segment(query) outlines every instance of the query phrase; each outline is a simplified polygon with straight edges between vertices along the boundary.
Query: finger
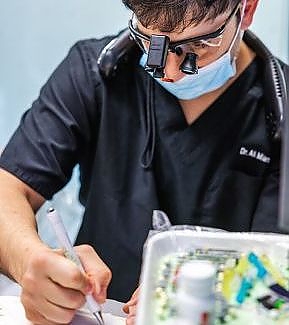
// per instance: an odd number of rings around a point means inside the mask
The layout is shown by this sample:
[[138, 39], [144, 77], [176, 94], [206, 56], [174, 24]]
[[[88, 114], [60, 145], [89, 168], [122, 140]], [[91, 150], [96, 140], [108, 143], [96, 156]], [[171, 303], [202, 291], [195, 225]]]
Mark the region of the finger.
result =
[[25, 309], [25, 315], [27, 319], [27, 320], [31, 321], [34, 325], [55, 325], [55, 322], [54, 324], [51, 322], [47, 320], [38, 312], [34, 310], [30, 309]]
[[127, 315], [129, 312], [129, 308], [128, 304], [125, 304], [122, 308], [122, 309]]
[[129, 307], [129, 314], [126, 320], [126, 324], [129, 325], [134, 325], [136, 320], [137, 305], [134, 305]]
[[78, 309], [85, 304], [85, 295], [80, 291], [68, 288], [63, 287], [58, 284], [51, 281], [47, 281], [43, 287], [42, 286], [42, 290], [45, 292], [45, 296], [47, 300], [56, 305], [71, 309]]
[[93, 286], [93, 294], [96, 300], [101, 303], [106, 299], [106, 294], [107, 288], [111, 280], [112, 275], [110, 269], [106, 265], [100, 258], [91, 246], [87, 245], [82, 245], [74, 247], [81, 260], [84, 268], [88, 275], [91, 283]]
[[132, 295], [131, 299], [138, 298], [140, 293], [140, 285], [134, 292]]
[[129, 308], [132, 306], [137, 304], [137, 300], [135, 299], [133, 300], [131, 300], [124, 305], [123, 307], [123, 311], [128, 314], [129, 314]]
[[32, 257], [29, 263], [29, 270], [25, 273], [24, 279], [28, 278], [31, 283], [34, 279], [36, 286], [38, 281], [45, 281], [49, 278], [64, 287], [82, 291], [86, 293], [87, 290], [91, 288], [89, 281], [87, 277], [84, 273], [80, 271], [77, 265], [57, 252], [50, 250], [47, 250], [38, 252]]
[[97, 302], [101, 304], [105, 302], [107, 295], [107, 290], [108, 284], [105, 278], [104, 282], [103, 279], [99, 276], [96, 274], [89, 274], [88, 277], [89, 275], [90, 282], [93, 288], [92, 293], [93, 296]]
[[138, 303], [138, 297], [133, 297], [135, 298], [131, 298], [125, 305], [125, 306], [129, 306], [127, 307], [134, 305]]
[[43, 299], [41, 300], [34, 300], [34, 296], [25, 295], [21, 295], [21, 301], [25, 309], [26, 317], [29, 320], [34, 324], [48, 325], [53, 324], [53, 325], [58, 324], [66, 324], [70, 323], [74, 316], [75, 310], [60, 307], [53, 304]]
[[29, 319], [36, 324], [64, 324], [70, 322], [75, 312], [75, 309], [84, 303], [84, 295], [76, 289], [89, 284], [88, 277], [84, 274], [70, 261], [61, 255], [61, 252], [54, 252], [51, 250], [46, 249], [36, 252], [29, 260], [27, 269], [21, 280], [22, 290], [21, 298], [24, 307]]
[[129, 301], [128, 303], [123, 306], [123, 310], [125, 313], [130, 315], [131, 314], [136, 312], [136, 310], [137, 302]]
[[138, 302], [140, 290], [140, 287], [138, 287], [134, 292], [131, 297], [129, 301], [123, 306], [123, 311], [128, 314], [129, 312], [129, 307], [133, 305], [136, 305]]
[[57, 283], [63, 287], [81, 291], [85, 294], [92, 289], [88, 278], [79, 268], [75, 263], [63, 256], [56, 254], [52, 255], [49, 255], [44, 263], [44, 266], [49, 277], [53, 282]]
[[128, 317], [126, 320], [126, 325], [134, 325], [136, 321], [136, 317], [132, 316], [134, 317]]
[[43, 316], [48, 320], [54, 322], [58, 324], [67, 324], [71, 322], [77, 310], [73, 309], [65, 308], [61, 306], [58, 306], [48, 301], [45, 304], [45, 309], [43, 309]]
[[66, 256], [64, 255], [65, 251], [65, 250], [61, 248], [55, 248], [53, 249], [52, 250], [52, 251], [61, 256]]
[[129, 309], [129, 313], [128, 317], [131, 317], [136, 316], [137, 306], [138, 305], [132, 305], [134, 306], [130, 306]]

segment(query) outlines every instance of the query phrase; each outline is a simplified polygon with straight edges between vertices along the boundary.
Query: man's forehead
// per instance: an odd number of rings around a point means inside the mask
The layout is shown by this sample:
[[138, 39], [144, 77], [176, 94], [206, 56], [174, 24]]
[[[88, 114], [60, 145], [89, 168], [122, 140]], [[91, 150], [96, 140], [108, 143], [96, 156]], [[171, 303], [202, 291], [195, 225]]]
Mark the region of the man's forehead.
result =
[[190, 25], [184, 28], [180, 28], [175, 31], [171, 32], [164, 32], [156, 27], [144, 27], [141, 23], [136, 16], [137, 22], [137, 26], [140, 32], [144, 34], [149, 36], [153, 34], [164, 35], [168, 35], [172, 42], [188, 38], [195, 37], [211, 33], [217, 30], [225, 21], [228, 15], [227, 13], [224, 13], [213, 19], [207, 20], [206, 19], [199, 23], [198, 24]]

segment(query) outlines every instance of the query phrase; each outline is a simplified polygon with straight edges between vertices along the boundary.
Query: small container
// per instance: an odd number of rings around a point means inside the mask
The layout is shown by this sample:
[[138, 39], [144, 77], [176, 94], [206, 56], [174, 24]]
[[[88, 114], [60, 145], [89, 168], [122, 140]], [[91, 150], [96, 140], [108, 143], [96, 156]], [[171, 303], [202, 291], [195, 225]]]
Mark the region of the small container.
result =
[[216, 303], [215, 295], [216, 267], [211, 262], [205, 261], [192, 261], [183, 265], [180, 270], [177, 281], [176, 304], [177, 317], [176, 321], [176, 325], [209, 325], [214, 324], [215, 316], [215, 301]]

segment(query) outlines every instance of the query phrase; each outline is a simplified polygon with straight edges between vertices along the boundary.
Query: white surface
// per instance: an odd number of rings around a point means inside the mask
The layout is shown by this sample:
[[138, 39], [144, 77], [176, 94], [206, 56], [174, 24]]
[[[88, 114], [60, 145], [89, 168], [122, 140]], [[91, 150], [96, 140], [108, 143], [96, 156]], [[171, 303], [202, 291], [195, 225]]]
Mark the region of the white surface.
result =
[[289, 11], [289, 4], [288, 0], [264, 0], [259, 2], [253, 24], [251, 29], [258, 35], [261, 39], [272, 51], [276, 55], [283, 60], [288, 63], [289, 57], [289, 23], [288, 19]]
[[105, 313], [109, 313], [115, 316], [123, 317], [124, 319], [127, 315], [123, 312], [123, 309], [124, 303], [120, 302], [115, 300], [107, 299], [105, 303], [102, 306], [102, 311]]
[[[13, 296], [0, 296], [0, 325], [32, 325], [25, 317], [24, 309], [20, 301], [19, 297]], [[71, 323], [71, 325], [95, 325], [95, 319], [91, 317], [89, 313], [83, 310], [78, 312], [74, 319]], [[124, 318], [111, 315], [112, 314], [103, 313], [103, 317], [106, 325], [125, 325], [125, 320]]]

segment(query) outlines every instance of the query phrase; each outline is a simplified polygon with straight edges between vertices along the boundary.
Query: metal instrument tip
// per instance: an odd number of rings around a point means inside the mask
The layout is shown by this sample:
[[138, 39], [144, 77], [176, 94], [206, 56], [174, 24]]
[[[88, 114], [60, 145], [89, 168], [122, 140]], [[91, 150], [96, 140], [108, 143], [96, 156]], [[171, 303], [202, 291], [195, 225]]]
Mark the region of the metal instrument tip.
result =
[[97, 325], [104, 325], [104, 322], [101, 312], [94, 312], [93, 314], [95, 317], [97, 321]]

